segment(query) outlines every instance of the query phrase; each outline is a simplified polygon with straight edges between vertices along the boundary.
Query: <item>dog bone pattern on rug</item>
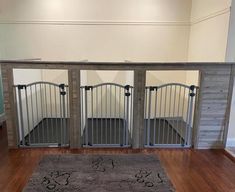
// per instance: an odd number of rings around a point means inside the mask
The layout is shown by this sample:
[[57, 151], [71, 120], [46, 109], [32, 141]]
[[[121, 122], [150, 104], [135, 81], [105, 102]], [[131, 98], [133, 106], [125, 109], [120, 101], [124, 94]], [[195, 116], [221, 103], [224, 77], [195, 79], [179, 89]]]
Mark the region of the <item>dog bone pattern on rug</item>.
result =
[[38, 168], [33, 174], [23, 191], [26, 192], [63, 192], [67, 191], [90, 192], [121, 192], [119, 191], [128, 192], [173, 192], [175, 191], [165, 172], [156, 156], [150, 155], [134, 154], [130, 154], [126, 155], [49, 155], [44, 157], [39, 164]]

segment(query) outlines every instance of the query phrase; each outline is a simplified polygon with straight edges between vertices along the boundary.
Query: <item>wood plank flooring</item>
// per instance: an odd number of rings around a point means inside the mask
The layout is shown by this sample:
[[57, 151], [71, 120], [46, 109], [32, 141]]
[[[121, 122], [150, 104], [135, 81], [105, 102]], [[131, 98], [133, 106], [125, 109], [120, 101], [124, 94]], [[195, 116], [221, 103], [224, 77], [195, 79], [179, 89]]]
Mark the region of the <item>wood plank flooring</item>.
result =
[[120, 149], [92, 149], [72, 150], [64, 148], [62, 149], [55, 148], [33, 149], [25, 149], [9, 150], [7, 149], [6, 128], [0, 128], [0, 192], [16, 192], [21, 191], [33, 172], [41, 158], [46, 154], [56, 154], [77, 153], [84, 154], [84, 153], [95, 154], [100, 153], [105, 154], [136, 153], [143, 153], [148, 154], [150, 153], [158, 155], [166, 171], [177, 191], [178, 192], [235, 192], [235, 163], [225, 154], [223, 150], [202, 150], [180, 149], [154, 149], [144, 150]]

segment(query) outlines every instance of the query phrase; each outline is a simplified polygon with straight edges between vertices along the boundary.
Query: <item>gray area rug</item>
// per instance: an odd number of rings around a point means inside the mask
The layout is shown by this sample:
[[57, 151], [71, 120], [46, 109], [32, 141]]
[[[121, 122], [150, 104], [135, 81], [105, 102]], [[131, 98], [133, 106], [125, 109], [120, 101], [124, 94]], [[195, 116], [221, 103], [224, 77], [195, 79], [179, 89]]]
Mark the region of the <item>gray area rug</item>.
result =
[[175, 191], [170, 181], [164, 171], [159, 161], [156, 156], [139, 154], [127, 154], [123, 155], [47, 155], [41, 160], [38, 167], [34, 173], [23, 191], [26, 192], [53, 192], [51, 191], [60, 192], [70, 191], [87, 192], [165, 192], [173, 192]]

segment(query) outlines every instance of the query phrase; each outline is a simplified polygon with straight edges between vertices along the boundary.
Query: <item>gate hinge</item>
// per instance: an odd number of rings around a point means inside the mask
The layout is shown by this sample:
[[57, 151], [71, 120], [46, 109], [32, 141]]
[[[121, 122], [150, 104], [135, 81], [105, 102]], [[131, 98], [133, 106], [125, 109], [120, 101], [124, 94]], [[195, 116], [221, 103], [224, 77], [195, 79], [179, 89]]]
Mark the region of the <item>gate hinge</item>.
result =
[[129, 97], [131, 95], [128, 91], [127, 93], [126, 91], [125, 96]]
[[59, 88], [64, 89], [65, 89], [65, 84], [61, 84], [60, 83]]
[[60, 93], [62, 96], [66, 95], [66, 92], [65, 91], [61, 91]]
[[125, 85], [124, 89], [125, 88], [128, 92], [130, 88], [130, 85]]
[[193, 93], [188, 94], [191, 96], [189, 97], [193, 97], [197, 94]]
[[94, 88], [92, 87], [94, 86], [85, 86], [85, 90], [87, 91]]
[[18, 89], [20, 90], [25, 88], [26, 90], [26, 85], [17, 85]]
[[158, 88], [157, 86], [151, 86], [150, 85], [149, 90], [152, 91], [156, 90], [157, 92]]
[[190, 88], [191, 91], [194, 91], [195, 87], [195, 85], [191, 85]]

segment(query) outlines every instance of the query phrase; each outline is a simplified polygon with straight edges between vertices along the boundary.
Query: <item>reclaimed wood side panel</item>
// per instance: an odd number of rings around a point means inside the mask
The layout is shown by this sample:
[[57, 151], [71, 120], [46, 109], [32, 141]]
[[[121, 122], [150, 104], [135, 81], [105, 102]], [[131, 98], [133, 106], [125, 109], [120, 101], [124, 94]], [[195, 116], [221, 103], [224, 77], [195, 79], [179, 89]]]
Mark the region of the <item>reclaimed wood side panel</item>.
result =
[[81, 146], [81, 129], [80, 124], [81, 126], [81, 122], [80, 99], [80, 70], [78, 69], [71, 70], [70, 68], [69, 73], [69, 79], [70, 105], [70, 119], [69, 123], [70, 127], [70, 148], [80, 148]]
[[3, 65], [2, 67], [1, 65], [2, 79], [3, 85], [4, 103], [4, 107], [6, 118], [7, 129], [8, 143], [8, 147], [11, 148], [17, 148], [18, 146], [18, 135], [16, 123], [17, 120], [15, 108], [15, 102], [13, 88], [13, 69], [10, 67], [12, 66]]
[[229, 117], [228, 112], [228, 108], [230, 107], [229, 96], [231, 91], [230, 84], [232, 83], [231, 78], [232, 73], [231, 66], [218, 66], [216, 67], [206, 67], [202, 70], [202, 74], [200, 88], [200, 112], [199, 110], [200, 115], [198, 121], [198, 128], [199, 128], [197, 136], [197, 144], [196, 148], [224, 148], [225, 139], [225, 135], [227, 132], [226, 122], [227, 122]]

